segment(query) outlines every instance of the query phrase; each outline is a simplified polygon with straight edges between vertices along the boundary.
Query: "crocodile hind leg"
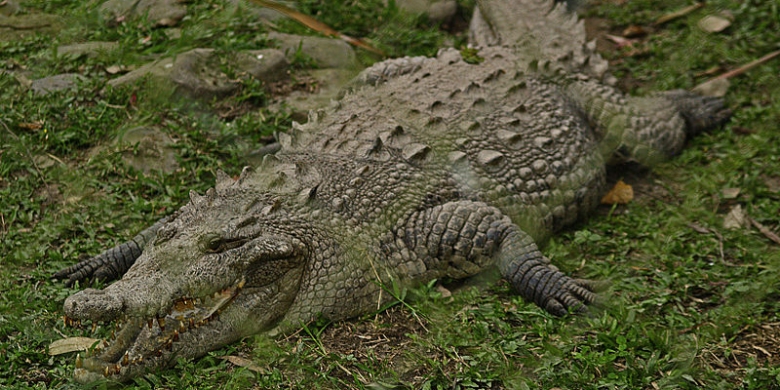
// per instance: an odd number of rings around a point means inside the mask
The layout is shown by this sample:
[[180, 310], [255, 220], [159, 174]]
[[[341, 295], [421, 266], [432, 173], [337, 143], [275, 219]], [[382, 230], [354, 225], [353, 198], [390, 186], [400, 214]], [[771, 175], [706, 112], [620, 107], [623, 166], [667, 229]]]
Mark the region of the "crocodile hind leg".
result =
[[157, 232], [165, 223], [170, 217], [166, 217], [159, 220], [151, 226], [138, 234], [130, 240], [107, 250], [94, 257], [84, 260], [70, 267], [58, 271], [53, 277], [56, 279], [67, 279], [66, 285], [71, 286], [77, 281], [81, 282], [91, 278], [95, 278], [104, 281], [110, 281], [118, 279], [130, 268], [141, 254], [145, 246], [149, 242], [155, 237]]
[[704, 131], [709, 130], [721, 125], [727, 121], [731, 113], [725, 106], [722, 99], [702, 96], [683, 90], [678, 90], [659, 93], [646, 97], [634, 97], [625, 95], [611, 87], [591, 81], [569, 80], [566, 88], [569, 95], [582, 110], [600, 139], [599, 145], [602, 156], [608, 159], [615, 154], [636, 161], [645, 166], [651, 166], [677, 154], [681, 151], [686, 140]]
[[400, 275], [408, 275], [415, 283], [443, 277], [458, 279], [474, 275], [496, 264], [504, 278], [510, 282], [515, 292], [555, 315], [564, 315], [571, 311], [585, 311], [587, 305], [597, 299], [590, 282], [571, 278], [557, 269], [541, 253], [531, 237], [524, 232], [499, 210], [484, 203], [465, 200], [447, 203], [416, 212], [405, 221], [385, 244], [385, 255], [392, 259], [391, 263]]

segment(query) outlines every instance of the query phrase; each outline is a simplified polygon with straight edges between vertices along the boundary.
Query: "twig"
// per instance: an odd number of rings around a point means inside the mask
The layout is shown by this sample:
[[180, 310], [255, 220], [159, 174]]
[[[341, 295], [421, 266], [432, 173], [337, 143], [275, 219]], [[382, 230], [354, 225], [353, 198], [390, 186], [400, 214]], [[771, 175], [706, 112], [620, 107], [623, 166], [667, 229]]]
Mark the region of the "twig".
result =
[[751, 69], [768, 61], [780, 55], [780, 50], [768, 54], [760, 58], [731, 71], [722, 74], [714, 78], [710, 81], [722, 79], [727, 79], [736, 76], [740, 75]]
[[780, 236], [779, 236], [773, 232], [768, 228], [751, 217], [748, 218], [752, 225], [758, 229], [763, 235], [772, 241], [780, 245]]
[[657, 26], [666, 23], [670, 21], [684, 16], [704, 6], [704, 3], [699, 2], [692, 5], [671, 13], [664, 15], [656, 20], [653, 24]]

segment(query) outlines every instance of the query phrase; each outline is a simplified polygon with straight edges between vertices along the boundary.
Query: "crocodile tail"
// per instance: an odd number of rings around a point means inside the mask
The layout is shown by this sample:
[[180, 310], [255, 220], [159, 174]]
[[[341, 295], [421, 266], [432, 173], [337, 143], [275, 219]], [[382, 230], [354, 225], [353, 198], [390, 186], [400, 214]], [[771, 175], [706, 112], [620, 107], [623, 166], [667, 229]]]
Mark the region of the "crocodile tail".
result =
[[[603, 81], [609, 64], [596, 51], [595, 41], [587, 41], [584, 23], [577, 15], [567, 10], [566, 3], [549, 0], [478, 0], [479, 9], [475, 13], [475, 20], [472, 24], [472, 37], [476, 44], [481, 46], [492, 45], [509, 46], [535, 60], [559, 64], [569, 72], [584, 73]], [[484, 22], [481, 33], [473, 33], [480, 30], [478, 25]]]

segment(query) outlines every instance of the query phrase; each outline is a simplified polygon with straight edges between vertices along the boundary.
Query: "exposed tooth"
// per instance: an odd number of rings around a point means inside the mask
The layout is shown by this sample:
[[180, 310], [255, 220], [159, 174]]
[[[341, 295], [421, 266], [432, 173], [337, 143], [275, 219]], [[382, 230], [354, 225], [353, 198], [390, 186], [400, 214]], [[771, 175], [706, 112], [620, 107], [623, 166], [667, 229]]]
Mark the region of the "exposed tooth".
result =
[[159, 317], [161, 318], [157, 318], [158, 324], [160, 328], [161, 331], [164, 331], [165, 329], [165, 321], [163, 317]]
[[196, 324], [194, 320], [194, 318], [189, 318], [189, 329], [195, 328]]
[[97, 327], [97, 322], [92, 322], [92, 328], [91, 330], [93, 334], [96, 331]]
[[179, 339], [179, 332], [178, 330], [174, 330], [172, 338], [173, 341], [178, 341]]
[[75, 367], [78, 368], [82, 368], [83, 364], [82, 358], [81, 358], [80, 354], [77, 354], [75, 362]]
[[243, 278], [238, 284], [238, 286], [237, 284], [238, 289], [242, 289], [244, 286], [246, 282], [245, 278], [244, 280]]
[[129, 363], [129, 352], [128, 354], [127, 350], [123, 356], [121, 363], [123, 366], [127, 366]]
[[104, 340], [103, 341], [103, 348], [105, 348], [109, 346], [109, 345], [108, 341]]
[[147, 320], [148, 328], [151, 330], [153, 327], [153, 319], [150, 318]]
[[172, 339], [168, 339], [166, 343], [165, 347], [167, 350], [171, 350], [172, 348], [173, 341]]
[[103, 375], [105, 376], [103, 377], [108, 377], [109, 375], [109, 367], [107, 366], [105, 366]]
[[179, 332], [185, 332], [187, 330], [183, 321], [180, 320], [179, 323]]
[[114, 340], [115, 338], [115, 332], [113, 329], [110, 334], [110, 339]]
[[119, 364], [115, 364], [114, 367], [114, 374], [116, 375], [120, 374], [121, 370], [121, 368]]
[[155, 352], [155, 356], [157, 357], [161, 357], [163, 354], [162, 350], [156, 350]]

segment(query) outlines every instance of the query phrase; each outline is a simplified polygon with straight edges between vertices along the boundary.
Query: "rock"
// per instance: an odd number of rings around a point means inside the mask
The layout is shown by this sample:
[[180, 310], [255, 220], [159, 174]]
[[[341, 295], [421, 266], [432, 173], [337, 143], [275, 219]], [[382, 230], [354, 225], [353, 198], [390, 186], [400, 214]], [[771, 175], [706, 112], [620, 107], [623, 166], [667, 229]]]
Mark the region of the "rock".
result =
[[176, 158], [175, 150], [172, 146], [175, 142], [165, 133], [154, 127], [140, 126], [128, 130], [116, 140], [116, 143], [122, 145], [134, 145], [133, 150], [124, 152], [123, 157], [124, 161], [129, 165], [147, 174], [152, 171], [157, 170], [167, 173], [171, 173], [180, 168]]
[[279, 49], [284, 52], [288, 60], [292, 61], [299, 49], [305, 55], [312, 58], [316, 63], [319, 68], [357, 69], [361, 66], [351, 46], [342, 40], [327, 38], [308, 36], [301, 36], [274, 32], [270, 32], [267, 37], [278, 42]]
[[234, 81], [229, 79], [220, 69], [220, 65], [219, 60], [214, 49], [194, 49], [187, 52], [177, 55], [171, 68], [170, 79], [179, 87], [183, 89], [193, 97], [202, 98], [209, 98], [217, 96], [224, 96], [236, 91], [239, 85]]
[[233, 65], [237, 71], [244, 72], [251, 75], [255, 78], [267, 82], [271, 82], [283, 80], [289, 77], [288, 71], [289, 62], [282, 51], [275, 49], [265, 49], [259, 50], [245, 51], [237, 53]]
[[228, 3], [233, 7], [233, 11], [242, 13], [247, 12], [261, 20], [272, 22], [287, 18], [284, 14], [269, 8], [255, 5], [248, 2], [243, 2], [240, 0], [228, 0]]
[[17, 2], [12, 0], [3, 0], [0, 4], [0, 17], [5, 16], [10, 16], [16, 14], [19, 10], [19, 6]]
[[6, 17], [0, 17], [0, 41], [4, 42], [38, 34], [53, 34], [59, 31], [65, 23], [62, 15], [42, 14], [28, 14], [24, 15], [18, 15]]
[[109, 52], [115, 50], [118, 46], [118, 42], [108, 42], [96, 41], [94, 42], [87, 42], [83, 43], [59, 46], [57, 49], [57, 56], [67, 56], [79, 57], [84, 56], [92, 58], [97, 57], [100, 53]]
[[36, 95], [43, 96], [51, 92], [53, 92], [70, 89], [74, 88], [77, 84], [77, 82], [86, 80], [87, 79], [78, 74], [70, 73], [62, 74], [35, 80], [32, 81], [30, 88], [34, 91]]
[[436, 23], [448, 23], [457, 12], [457, 4], [456, 0], [396, 0], [396, 5], [401, 9], [407, 12], [417, 14], [426, 14], [431, 22]]
[[224, 96], [236, 91], [238, 87], [237, 83], [229, 79], [220, 69], [220, 65], [214, 49], [194, 49], [178, 55], [174, 58], [166, 58], [145, 65], [127, 74], [107, 82], [110, 86], [115, 87], [136, 82], [140, 79], [148, 76], [153, 78], [159, 83], [167, 84], [179, 91], [186, 93], [194, 98], [209, 99], [216, 96]]
[[[345, 69], [317, 69], [309, 72], [309, 75], [315, 79], [318, 87], [316, 94], [303, 91], [295, 91], [286, 97], [284, 101], [292, 113], [292, 118], [300, 123], [305, 123], [308, 119], [308, 112], [311, 110], [327, 107], [333, 100], [337, 100], [345, 85], [356, 75], [356, 71]], [[272, 110], [279, 107], [271, 106]]]
[[119, 18], [134, 18], [146, 16], [148, 20], [152, 22], [157, 26], [172, 26], [177, 24], [186, 14], [186, 7], [183, 3], [176, 0], [108, 0], [100, 6], [99, 11], [100, 15], [111, 24], [115, 24]]

